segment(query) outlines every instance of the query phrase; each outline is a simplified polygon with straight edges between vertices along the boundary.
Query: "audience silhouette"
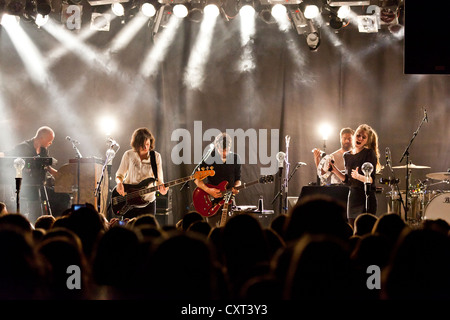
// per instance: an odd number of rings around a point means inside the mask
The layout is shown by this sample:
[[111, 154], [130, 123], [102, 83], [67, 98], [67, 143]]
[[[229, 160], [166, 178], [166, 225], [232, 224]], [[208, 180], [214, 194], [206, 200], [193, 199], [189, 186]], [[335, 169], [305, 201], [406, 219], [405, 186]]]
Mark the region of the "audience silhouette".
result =
[[[347, 223], [344, 204], [331, 198], [320, 196], [302, 198], [287, 214], [279, 214], [268, 226], [252, 215], [244, 213], [231, 216], [223, 227], [210, 227], [198, 212], [190, 211], [175, 225], [160, 225], [153, 215], [146, 215], [119, 223], [119, 219], [106, 220], [90, 203], [77, 210], [67, 210], [59, 217], [42, 215], [32, 225], [25, 215], [5, 212], [0, 216], [0, 300], [131, 300], [219, 300], [223, 299], [256, 300], [351, 300], [450, 299], [450, 225], [442, 219], [424, 220], [419, 226], [411, 227], [397, 214], [387, 213], [378, 217], [371, 214], [362, 214], [355, 220], [354, 229]], [[368, 271], [369, 266], [378, 266], [381, 271], [381, 289], [368, 288]], [[79, 278], [72, 279], [81, 286], [75, 289], [68, 286], [69, 266], [76, 266], [80, 271]]]

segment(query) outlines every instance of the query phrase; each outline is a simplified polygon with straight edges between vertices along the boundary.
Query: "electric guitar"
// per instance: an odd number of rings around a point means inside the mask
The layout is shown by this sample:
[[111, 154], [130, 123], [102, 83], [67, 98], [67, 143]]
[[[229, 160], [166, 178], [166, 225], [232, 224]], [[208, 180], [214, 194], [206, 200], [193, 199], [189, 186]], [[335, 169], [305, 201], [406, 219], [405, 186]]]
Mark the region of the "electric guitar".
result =
[[[142, 208], [150, 203], [142, 197], [147, 194], [158, 190], [160, 186], [154, 186], [148, 187], [151, 183], [155, 182], [155, 178], [148, 178], [137, 184], [124, 184], [124, 187], [126, 194], [123, 196], [118, 193], [115, 186], [111, 195], [111, 206], [114, 213], [119, 216], [123, 216], [130, 210], [134, 208]], [[215, 176], [215, 170], [202, 170], [196, 172], [192, 175], [165, 183], [164, 186], [169, 187], [191, 180], [197, 179], [202, 180], [209, 176]]]
[[[215, 188], [221, 190], [222, 196], [221, 198], [215, 198], [210, 195], [199, 187], [196, 188], [193, 193], [193, 203], [196, 210], [201, 215], [205, 217], [210, 217], [214, 216], [225, 203], [228, 205], [231, 201], [231, 196], [230, 194], [229, 199], [225, 199], [226, 195], [231, 193], [231, 188], [227, 190], [228, 181], [224, 181], [216, 186], [208, 184], [205, 185], [211, 188]], [[267, 176], [262, 176], [257, 180], [247, 183], [243, 184], [240, 186], [234, 188], [238, 190], [260, 183], [272, 183], [274, 178], [271, 174]]]

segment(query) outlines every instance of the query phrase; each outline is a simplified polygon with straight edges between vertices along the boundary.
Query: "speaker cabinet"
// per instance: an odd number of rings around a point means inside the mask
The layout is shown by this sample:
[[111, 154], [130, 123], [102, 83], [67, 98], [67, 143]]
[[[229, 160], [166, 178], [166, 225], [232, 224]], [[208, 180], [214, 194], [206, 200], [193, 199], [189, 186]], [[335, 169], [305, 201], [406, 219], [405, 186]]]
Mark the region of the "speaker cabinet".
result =
[[173, 225], [172, 202], [172, 189], [169, 189], [169, 190], [166, 195], [163, 195], [158, 192], [156, 192], [156, 214], [155, 218], [156, 218], [160, 226], [164, 226]]

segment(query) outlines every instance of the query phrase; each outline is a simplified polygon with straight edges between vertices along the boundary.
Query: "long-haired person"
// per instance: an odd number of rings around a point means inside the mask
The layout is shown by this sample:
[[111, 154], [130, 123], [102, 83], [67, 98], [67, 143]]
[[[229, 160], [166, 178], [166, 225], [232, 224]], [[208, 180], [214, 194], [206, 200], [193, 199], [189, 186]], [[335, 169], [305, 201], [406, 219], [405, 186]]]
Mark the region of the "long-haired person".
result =
[[[164, 180], [161, 155], [154, 150], [155, 144], [155, 139], [152, 133], [146, 128], [138, 128], [133, 132], [130, 143], [131, 149], [124, 152], [118, 169], [116, 173], [116, 190], [122, 197], [127, 193], [123, 184], [136, 185], [149, 178], [156, 178], [155, 184], [159, 186], [158, 190], [161, 194], [165, 195], [169, 189], [164, 186]], [[142, 208], [140, 204], [125, 213], [124, 218], [131, 218], [146, 214], [156, 214], [156, 191], [143, 195], [143, 198], [148, 204]]]
[[[345, 173], [343, 173], [333, 164], [331, 164], [332, 172], [336, 174], [342, 181], [350, 187], [347, 205], [347, 215], [349, 223], [353, 226], [357, 216], [363, 213], [371, 213], [376, 215], [377, 209], [376, 188], [375, 181], [376, 173], [381, 170], [381, 166], [379, 160], [378, 136], [375, 130], [367, 124], [361, 124], [356, 130], [353, 136], [352, 149], [344, 154]], [[373, 169], [368, 179], [362, 170], [362, 165], [367, 162], [372, 163]], [[368, 188], [364, 185], [368, 183]], [[368, 197], [366, 200], [366, 194]]]

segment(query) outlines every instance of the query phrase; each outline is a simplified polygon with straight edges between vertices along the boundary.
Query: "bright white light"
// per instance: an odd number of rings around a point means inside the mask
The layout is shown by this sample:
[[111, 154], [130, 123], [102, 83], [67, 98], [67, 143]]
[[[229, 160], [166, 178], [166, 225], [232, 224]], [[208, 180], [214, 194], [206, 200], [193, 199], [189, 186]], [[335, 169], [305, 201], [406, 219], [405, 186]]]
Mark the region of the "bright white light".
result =
[[106, 135], [109, 136], [113, 134], [116, 131], [117, 125], [116, 119], [110, 116], [103, 116], [99, 121], [99, 127], [102, 132]]
[[162, 33], [155, 39], [155, 43], [150, 49], [141, 65], [139, 73], [143, 76], [146, 77], [154, 76], [157, 72], [160, 64], [164, 59], [167, 53], [168, 49], [174, 38], [180, 25], [182, 20], [175, 17], [171, 17], [168, 24], [164, 29]]
[[349, 6], [348, 5], [344, 5], [339, 8], [337, 14], [340, 19], [344, 19], [348, 17], [350, 13], [351, 10]]
[[277, 19], [277, 18], [281, 18], [285, 16], [287, 11], [285, 6], [281, 4], [276, 4], [272, 7], [271, 12], [272, 16]]
[[242, 51], [238, 67], [239, 72], [248, 72], [254, 70], [256, 65], [253, 53], [252, 39], [256, 31], [255, 24], [255, 12], [254, 8], [249, 5], [244, 5], [240, 10], [240, 23], [241, 41]]
[[248, 18], [254, 18], [255, 13], [255, 9], [252, 6], [248, 5], [244, 5], [239, 11], [240, 16], [245, 19]]
[[32, 80], [36, 83], [44, 86], [48, 84], [49, 76], [44, 61], [43, 57], [39, 50], [28, 35], [22, 28], [15, 17], [7, 15], [3, 16], [2, 24], [7, 32], [26, 68]]
[[318, 16], [319, 14], [319, 8], [315, 5], [307, 5], [305, 8], [304, 15], [306, 19], [312, 19]]
[[174, 6], [173, 11], [174, 15], [179, 18], [183, 18], [187, 16], [188, 14], [188, 10], [186, 6], [182, 4], [178, 4]]
[[144, 15], [148, 17], [153, 17], [156, 13], [156, 9], [153, 4], [147, 2], [142, 5], [141, 10]]
[[124, 16], [124, 10], [125, 12], [123, 5], [120, 3], [113, 3], [111, 6], [112, 12], [117, 16]]
[[117, 52], [121, 50], [126, 47], [147, 22], [149, 18], [142, 13], [140, 11], [136, 16], [125, 25], [117, 34], [111, 42], [109, 48], [110, 52]]
[[[193, 48], [189, 57], [189, 60], [184, 77], [184, 82], [193, 89], [202, 89], [205, 78], [205, 66], [208, 61], [211, 49], [211, 43], [213, 38], [214, 30], [219, 11], [216, 5], [207, 5], [204, 10], [205, 15], [200, 27], [200, 30]], [[207, 10], [213, 10], [216, 12], [207, 13]]]
[[329, 124], [323, 123], [319, 128], [319, 132], [321, 135], [323, 140], [328, 140], [329, 136], [329, 135], [331, 132], [331, 126]]
[[19, 25], [20, 21], [20, 17], [18, 16], [11, 15], [7, 14], [3, 14], [3, 15], [0, 19], [0, 24], [6, 27], [9, 26], [14, 26]]
[[210, 17], [216, 17], [218, 16], [220, 12], [218, 6], [214, 4], [209, 4], [204, 7], [204, 12], [205, 16]]
[[48, 22], [49, 18], [49, 16], [48, 15], [42, 16], [41, 14], [37, 14], [36, 16], [35, 23], [38, 27], [40, 27], [44, 25], [44, 24]]

